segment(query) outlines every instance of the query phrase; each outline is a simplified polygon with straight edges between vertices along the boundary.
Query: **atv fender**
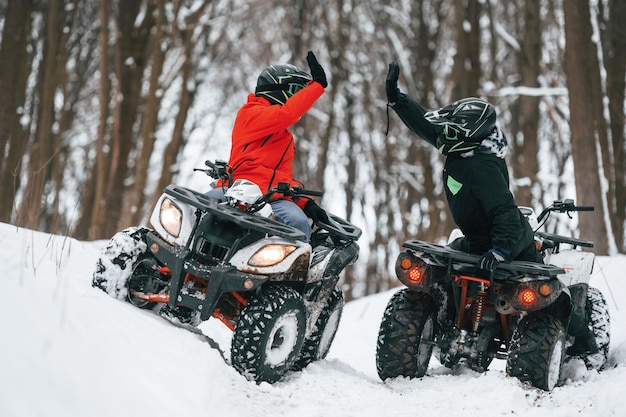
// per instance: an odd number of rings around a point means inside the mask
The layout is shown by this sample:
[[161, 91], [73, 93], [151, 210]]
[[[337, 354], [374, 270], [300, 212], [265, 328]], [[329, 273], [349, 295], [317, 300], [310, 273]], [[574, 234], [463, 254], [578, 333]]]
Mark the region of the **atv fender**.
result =
[[572, 306], [570, 288], [565, 287], [559, 296], [551, 305], [544, 309], [533, 312], [533, 314], [537, 313], [542, 314], [549, 314], [559, 319], [565, 328], [568, 328], [572, 313], [573, 308]]
[[560, 267], [565, 270], [565, 274], [559, 274], [558, 277], [566, 286], [571, 286], [580, 283], [588, 283], [592, 272], [595, 258], [595, 254], [588, 252], [584, 252], [577, 250], [565, 250], [551, 255], [545, 262]]

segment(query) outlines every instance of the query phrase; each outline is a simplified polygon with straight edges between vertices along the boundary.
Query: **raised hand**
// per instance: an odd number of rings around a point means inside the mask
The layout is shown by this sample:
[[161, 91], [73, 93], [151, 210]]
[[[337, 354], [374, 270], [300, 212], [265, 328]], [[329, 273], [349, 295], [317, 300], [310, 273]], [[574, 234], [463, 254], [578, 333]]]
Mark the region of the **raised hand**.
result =
[[390, 63], [385, 85], [387, 100], [389, 104], [395, 104], [398, 99], [399, 90], [397, 85], [400, 71], [399, 65], [394, 61]]
[[309, 66], [312, 78], [313, 81], [321, 84], [323, 88], [327, 88], [328, 84], [325, 72], [323, 68], [319, 63], [313, 52], [309, 51], [307, 55], [307, 62]]

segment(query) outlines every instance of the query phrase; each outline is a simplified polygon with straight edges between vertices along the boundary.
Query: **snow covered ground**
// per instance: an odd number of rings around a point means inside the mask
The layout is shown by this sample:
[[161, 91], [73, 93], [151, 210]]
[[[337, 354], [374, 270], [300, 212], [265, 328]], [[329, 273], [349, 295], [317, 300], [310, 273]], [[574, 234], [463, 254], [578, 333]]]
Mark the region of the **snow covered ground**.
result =
[[481, 374], [466, 369], [452, 370], [440, 366], [434, 358], [427, 376], [418, 380], [401, 379], [388, 383], [380, 382], [375, 369], [376, 336], [384, 308], [393, 291], [360, 299], [347, 304], [335, 341], [327, 358], [273, 385], [249, 382], [228, 365], [230, 331], [215, 319], [201, 324], [202, 335], [176, 327], [160, 317], [109, 297], [90, 285], [95, 262], [106, 241], [82, 242], [60, 236], [53, 236], [0, 223], [0, 263], [3, 271], [0, 283], [0, 417], [105, 416], [289, 416], [308, 417], [357, 416], [362, 417], [432, 415], [531, 416], [624, 416], [621, 401], [626, 395], [626, 256], [602, 257], [597, 260], [591, 284], [604, 292], [612, 315], [612, 336], [608, 369], [600, 373], [588, 371], [581, 363], [570, 363], [566, 371], [570, 377], [567, 384], [549, 393], [526, 387], [504, 373], [504, 361], [494, 360], [489, 371]]

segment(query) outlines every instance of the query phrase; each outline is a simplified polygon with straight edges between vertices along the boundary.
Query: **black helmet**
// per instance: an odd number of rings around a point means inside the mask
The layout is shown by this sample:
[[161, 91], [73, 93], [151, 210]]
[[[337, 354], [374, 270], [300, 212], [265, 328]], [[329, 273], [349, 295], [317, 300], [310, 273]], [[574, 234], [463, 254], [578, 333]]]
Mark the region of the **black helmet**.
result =
[[467, 152], [479, 146], [482, 140], [490, 135], [494, 130], [496, 123], [496, 112], [494, 107], [486, 101], [476, 98], [471, 97], [459, 100], [438, 110], [425, 113], [424, 117], [433, 124], [438, 125], [443, 127], [442, 135], [439, 136], [437, 144], [440, 152], [445, 155], [449, 153]]
[[290, 64], [280, 64], [269, 66], [262, 71], [258, 78], [255, 94], [266, 98], [273, 104], [284, 104], [286, 100], [298, 91], [306, 86], [312, 79], [311, 75], [295, 66]]

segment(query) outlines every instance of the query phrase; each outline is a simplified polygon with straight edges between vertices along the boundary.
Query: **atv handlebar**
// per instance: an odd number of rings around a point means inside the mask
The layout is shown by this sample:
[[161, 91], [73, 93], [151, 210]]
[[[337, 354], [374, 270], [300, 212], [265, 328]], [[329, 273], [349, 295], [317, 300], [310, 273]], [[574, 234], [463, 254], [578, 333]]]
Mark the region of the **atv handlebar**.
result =
[[205, 164], [208, 168], [204, 169], [200, 168], [194, 168], [194, 171], [198, 171], [203, 172], [212, 178], [217, 180], [221, 179], [225, 181], [229, 184], [233, 183], [232, 182], [232, 175], [231, 177], [232, 167], [225, 161], [221, 160], [217, 160], [214, 162], [206, 159]]
[[[232, 183], [232, 168], [226, 161], [220, 160], [213, 162], [206, 159], [205, 164], [208, 168], [206, 169], [194, 168], [194, 171], [200, 171], [215, 179], [223, 179], [230, 186]], [[277, 193], [287, 196], [297, 196], [301, 195], [322, 197], [323, 193], [321, 191], [309, 190], [298, 186], [290, 187], [289, 183], [280, 182], [278, 186], [268, 191], [268, 193], [263, 196], [263, 201], [269, 201], [274, 194]]]
[[277, 193], [281, 194], [285, 196], [299, 196], [303, 195], [310, 196], [315, 196], [319, 197], [323, 196], [323, 192], [319, 191], [305, 189], [301, 187], [297, 186], [291, 187], [289, 183], [284, 182], [280, 182], [277, 187], [270, 190], [266, 195], [270, 197], [274, 194]]
[[554, 201], [553, 204], [543, 210], [539, 215], [537, 219], [539, 223], [547, 216], [552, 212], [563, 213], [567, 213], [571, 218], [570, 213], [576, 211], [594, 211], [594, 206], [576, 206], [573, 199], [566, 199], [563, 201]]
[[271, 202], [274, 198], [274, 194], [280, 194], [286, 197], [314, 196], [320, 197], [323, 196], [323, 192], [319, 191], [309, 190], [297, 186], [291, 187], [289, 183], [283, 182], [279, 182], [277, 187], [272, 188], [265, 194], [258, 199], [253, 206], [261, 207], [263, 204]]

